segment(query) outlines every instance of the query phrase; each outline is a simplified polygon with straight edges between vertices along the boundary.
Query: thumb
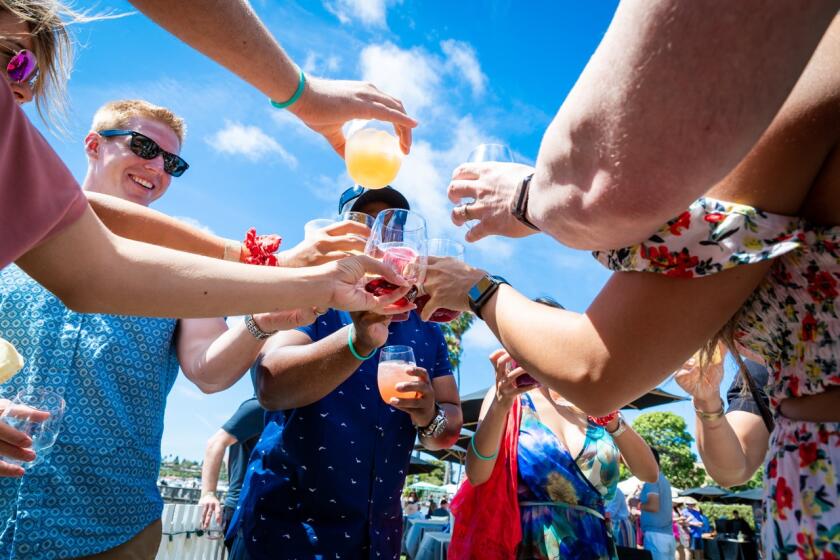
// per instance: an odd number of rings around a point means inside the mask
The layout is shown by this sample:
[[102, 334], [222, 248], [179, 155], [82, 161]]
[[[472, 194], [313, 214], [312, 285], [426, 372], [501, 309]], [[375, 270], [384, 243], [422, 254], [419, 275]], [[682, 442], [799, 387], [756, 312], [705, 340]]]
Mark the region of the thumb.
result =
[[480, 221], [467, 231], [465, 235], [465, 240], [471, 243], [476, 242], [490, 235], [489, 228], [486, 226], [484, 221]]

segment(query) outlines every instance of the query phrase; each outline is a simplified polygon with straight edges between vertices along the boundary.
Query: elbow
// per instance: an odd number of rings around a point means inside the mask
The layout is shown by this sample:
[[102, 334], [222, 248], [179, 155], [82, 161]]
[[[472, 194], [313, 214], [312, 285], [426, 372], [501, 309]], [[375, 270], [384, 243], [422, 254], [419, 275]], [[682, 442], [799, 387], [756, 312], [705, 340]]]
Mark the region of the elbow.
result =
[[749, 481], [754, 473], [750, 473], [745, 471], [731, 472], [717, 472], [713, 469], [706, 467], [707, 472], [712, 480], [722, 487], [727, 489], [744, 484]]
[[640, 469], [640, 472], [633, 472], [634, 476], [635, 476], [641, 481], [647, 483], [654, 483], [658, 481], [659, 475], [659, 468], [654, 464], [652, 468], [648, 468]]
[[486, 482], [489, 478], [491, 473], [477, 473], [475, 469], [471, 469], [468, 461], [465, 471], [466, 476], [472, 486], [478, 486]]

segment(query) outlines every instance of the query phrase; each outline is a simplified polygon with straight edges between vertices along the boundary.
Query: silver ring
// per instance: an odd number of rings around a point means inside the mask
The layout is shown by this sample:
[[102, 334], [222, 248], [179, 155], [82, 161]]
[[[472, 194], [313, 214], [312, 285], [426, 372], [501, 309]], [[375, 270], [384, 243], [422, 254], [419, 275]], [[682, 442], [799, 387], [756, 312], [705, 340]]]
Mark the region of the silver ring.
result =
[[467, 212], [468, 211], [468, 207], [473, 203], [471, 202], [463, 205], [462, 206], [463, 210], [462, 213], [465, 220], [469, 220], [470, 219]]

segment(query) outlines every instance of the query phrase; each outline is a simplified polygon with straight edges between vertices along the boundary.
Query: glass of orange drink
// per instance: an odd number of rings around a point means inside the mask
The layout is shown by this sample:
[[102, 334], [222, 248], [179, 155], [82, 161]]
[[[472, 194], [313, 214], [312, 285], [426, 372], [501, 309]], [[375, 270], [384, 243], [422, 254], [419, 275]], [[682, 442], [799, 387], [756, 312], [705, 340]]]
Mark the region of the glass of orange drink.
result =
[[393, 133], [391, 125], [377, 121], [367, 121], [355, 120], [349, 124], [346, 132], [345, 161], [348, 173], [355, 183], [369, 189], [378, 189], [386, 186], [393, 182], [397, 175], [401, 166], [403, 156], [398, 139]]
[[418, 378], [407, 373], [416, 366], [413, 350], [410, 346], [398, 345], [382, 347], [380, 354], [377, 379], [381, 397], [387, 405], [392, 397], [414, 399], [421, 397], [416, 391], [401, 392], [396, 389], [396, 385], [402, 382], [416, 381]]

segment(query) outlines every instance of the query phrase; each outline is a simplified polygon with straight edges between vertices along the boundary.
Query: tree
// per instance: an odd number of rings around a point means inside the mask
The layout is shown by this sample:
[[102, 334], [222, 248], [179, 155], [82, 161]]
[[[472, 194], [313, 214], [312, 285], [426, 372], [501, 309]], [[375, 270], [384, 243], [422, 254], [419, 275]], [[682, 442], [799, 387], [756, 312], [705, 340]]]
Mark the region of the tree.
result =
[[653, 412], [640, 415], [633, 423], [633, 428], [647, 443], [659, 451], [662, 471], [671, 484], [678, 488], [686, 488], [698, 486], [703, 483], [705, 474], [703, 470], [696, 466], [697, 457], [691, 450], [692, 437], [687, 430], [687, 425], [684, 419], [676, 414], [668, 412]]
[[466, 312], [461, 314], [458, 318], [448, 323], [441, 324], [442, 330], [447, 344], [449, 355], [449, 359], [453, 370], [457, 372], [459, 369], [461, 356], [463, 352], [462, 337], [471, 326], [475, 320], [475, 315]]
[[754, 474], [750, 480], [746, 481], [743, 485], [736, 486], [729, 489], [733, 492], [738, 492], [763, 487], [764, 473], [764, 468], [762, 465]]

